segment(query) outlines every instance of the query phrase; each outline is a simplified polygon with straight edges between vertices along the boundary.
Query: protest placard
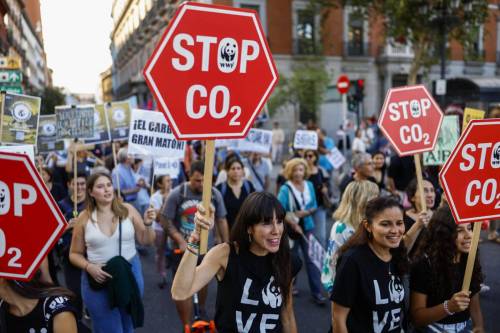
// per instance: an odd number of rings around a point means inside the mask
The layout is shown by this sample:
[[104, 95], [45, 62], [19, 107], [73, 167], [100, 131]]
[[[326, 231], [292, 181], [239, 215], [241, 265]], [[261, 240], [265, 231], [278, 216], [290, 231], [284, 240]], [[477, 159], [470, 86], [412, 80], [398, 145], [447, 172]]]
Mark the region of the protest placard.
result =
[[97, 144], [102, 143], [109, 142], [111, 137], [105, 106], [103, 104], [99, 104], [94, 106], [94, 135], [92, 138], [88, 138], [84, 140], [84, 144]]
[[308, 243], [308, 254], [310, 258], [310, 259], [313, 263], [318, 269], [320, 271], [322, 271], [323, 267], [323, 263], [325, 254], [325, 251], [323, 247], [313, 234], [309, 234], [308, 239], [307, 237]]
[[423, 156], [423, 160], [424, 166], [434, 166], [443, 165], [451, 154], [458, 140], [459, 136], [459, 117], [456, 115], [450, 115], [444, 117], [438, 138], [436, 145], [433, 151], [428, 152], [424, 152]]
[[4, 96], [1, 110], [0, 121], [1, 125], [0, 130], [0, 142], [7, 144], [25, 144], [36, 145], [41, 99], [37, 97], [6, 92]]
[[34, 150], [34, 146], [32, 145], [14, 145], [10, 146], [0, 146], [0, 152], [4, 152], [13, 153], [23, 154], [27, 155], [34, 164], [35, 164], [34, 155], [35, 157]]
[[484, 119], [485, 113], [485, 111], [477, 109], [469, 108], [465, 108], [464, 112], [463, 117], [462, 131], [464, 131], [470, 121], [474, 119]]
[[37, 149], [38, 153], [46, 153], [57, 150], [64, 150], [64, 141], [60, 140], [59, 142], [57, 139], [56, 116], [57, 115], [54, 114], [50, 115], [40, 115], [39, 120], [39, 126], [37, 144]]
[[142, 155], [150, 155], [156, 157], [172, 157], [180, 159], [184, 158], [185, 141], [180, 141], [175, 138], [171, 129], [168, 125], [164, 115], [160, 112], [146, 110], [132, 109], [128, 143], [128, 150], [129, 154]]
[[229, 143], [228, 148], [236, 149], [242, 152], [255, 152], [265, 154], [269, 154], [271, 149], [272, 139], [272, 131], [252, 128], [244, 139], [236, 139], [234, 145], [230, 144]]
[[318, 147], [318, 136], [316, 132], [314, 131], [301, 130], [297, 130], [294, 137], [294, 142], [293, 147], [296, 149], [307, 149], [316, 150]]
[[344, 156], [339, 150], [337, 147], [333, 147], [330, 151], [326, 156], [326, 157], [330, 163], [334, 168], [335, 169], [339, 169], [346, 161], [346, 160]]
[[106, 112], [112, 140], [117, 141], [127, 140], [129, 137], [129, 133], [131, 114], [131, 109], [130, 105], [128, 101], [123, 101], [119, 102], [114, 102], [106, 104], [105, 107]]
[[57, 137], [58, 140], [65, 139], [73, 139], [77, 138], [79, 139], [90, 138], [94, 136], [94, 117], [95, 109], [93, 105], [83, 105], [79, 106], [58, 106], [55, 108]]
[[162, 157], [154, 159], [154, 175], [157, 176], [164, 175], [168, 175], [173, 179], [178, 178], [180, 167], [180, 160], [176, 158], [170, 157]]

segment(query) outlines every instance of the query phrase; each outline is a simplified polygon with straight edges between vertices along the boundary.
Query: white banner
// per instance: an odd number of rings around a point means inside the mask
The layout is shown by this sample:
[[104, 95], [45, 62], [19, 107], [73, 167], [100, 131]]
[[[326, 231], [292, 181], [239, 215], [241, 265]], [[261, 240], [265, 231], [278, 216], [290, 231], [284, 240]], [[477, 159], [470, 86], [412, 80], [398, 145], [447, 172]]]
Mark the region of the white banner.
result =
[[296, 149], [304, 149], [317, 150], [318, 146], [318, 136], [316, 132], [314, 131], [301, 130], [297, 130], [295, 134], [293, 147]]
[[34, 146], [32, 145], [15, 145], [11, 146], [0, 146], [0, 151], [2, 152], [15, 153], [27, 155], [33, 163], [34, 164], [35, 164], [34, 155], [35, 157], [34, 150]]
[[235, 148], [233, 145], [228, 145], [229, 148], [236, 149], [242, 152], [255, 152], [265, 154], [269, 154], [271, 149], [272, 139], [272, 131], [252, 128], [248, 133], [247, 138], [235, 140], [237, 144]]
[[311, 260], [321, 273], [322, 270], [324, 257], [325, 255], [325, 251], [323, 247], [320, 243], [314, 236], [313, 234], [309, 234], [308, 239], [308, 254]]
[[334, 168], [335, 169], [339, 169], [346, 161], [345, 157], [344, 156], [339, 150], [337, 147], [335, 147], [325, 156]]
[[176, 179], [178, 177], [181, 164], [179, 159], [168, 157], [164, 157], [162, 158], [158, 158], [154, 160], [154, 175], [156, 176], [165, 175], [169, 175], [172, 179]]
[[128, 145], [128, 150], [129, 154], [138, 155], [150, 155], [155, 157], [171, 157], [179, 159], [184, 158], [184, 153], [186, 142], [176, 140], [163, 114], [160, 112], [146, 110], [134, 109], [131, 114], [131, 118]]

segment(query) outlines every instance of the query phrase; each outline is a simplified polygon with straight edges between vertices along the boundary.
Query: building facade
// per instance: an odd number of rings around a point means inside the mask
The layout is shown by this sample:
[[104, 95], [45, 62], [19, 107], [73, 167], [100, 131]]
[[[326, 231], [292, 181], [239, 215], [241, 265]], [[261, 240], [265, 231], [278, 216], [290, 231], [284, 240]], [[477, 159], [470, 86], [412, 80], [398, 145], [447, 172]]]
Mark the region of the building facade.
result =
[[[373, 18], [365, 19], [359, 17], [354, 8], [348, 6], [328, 9], [328, 16], [313, 12], [308, 8], [309, 0], [214, 0], [205, 2], [253, 9], [258, 12], [271, 50], [281, 76], [291, 76], [294, 67], [310, 55], [320, 53], [331, 79], [318, 119], [322, 127], [332, 134], [342, 122], [341, 98], [335, 87], [336, 79], [343, 74], [348, 75], [351, 80], [363, 80], [365, 97], [361, 109], [362, 116], [377, 116], [388, 88], [406, 84], [413, 54], [411, 46], [384, 39], [382, 20]], [[179, 2], [162, 0], [115, 0], [113, 6], [114, 27], [111, 38], [113, 90], [116, 100], [137, 95], [139, 107], [151, 104], [151, 97], [142, 77], [142, 70], [146, 62]], [[446, 73], [448, 88], [444, 104], [457, 103], [467, 103], [486, 108], [492, 103], [500, 101], [500, 80], [497, 76], [500, 64], [500, 14], [496, 1], [490, 1], [488, 20], [478, 30], [478, 40], [473, 46], [473, 53], [467, 52], [455, 41], [449, 41]], [[418, 79], [432, 91], [433, 82], [440, 77], [440, 67], [437, 65], [419, 73]], [[292, 117], [284, 110], [276, 114], [284, 127], [293, 128]], [[464, 100], [464, 93], [468, 99]]]
[[100, 74], [100, 87], [101, 99], [104, 103], [113, 101], [113, 90], [112, 71], [111, 67], [106, 70]]

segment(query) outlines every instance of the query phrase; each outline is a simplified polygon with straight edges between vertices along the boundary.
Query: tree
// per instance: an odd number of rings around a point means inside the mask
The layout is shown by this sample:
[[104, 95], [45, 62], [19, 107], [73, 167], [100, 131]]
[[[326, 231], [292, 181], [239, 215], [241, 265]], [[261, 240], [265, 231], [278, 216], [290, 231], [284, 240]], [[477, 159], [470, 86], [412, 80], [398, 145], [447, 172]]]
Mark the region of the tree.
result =
[[391, 0], [309, 0], [320, 4], [323, 8], [349, 5], [357, 9], [359, 13], [367, 18], [380, 17], [384, 20], [385, 36], [391, 42], [395, 41], [408, 44], [412, 46], [414, 54], [410, 68], [407, 81], [409, 85], [416, 84], [419, 71], [437, 62], [437, 50], [446, 51], [447, 36], [457, 41], [464, 47], [466, 55], [477, 56], [474, 52], [470, 52], [477, 39], [477, 27], [484, 23], [488, 15], [488, 1], [482, 0], [417, 0], [413, 1]]
[[291, 77], [286, 77], [280, 74], [280, 81], [273, 96], [270, 98], [268, 106], [271, 115], [273, 115], [279, 107], [285, 107], [290, 108], [293, 113], [295, 127], [299, 121], [304, 123], [310, 119], [316, 120], [318, 111], [323, 101], [324, 94], [331, 78], [325, 69], [324, 62], [319, 58], [312, 59], [308, 57], [303, 61], [299, 61], [294, 65]]
[[65, 104], [65, 97], [63, 93], [61, 88], [55, 87], [46, 87], [43, 92], [42, 96], [41, 105], [41, 114], [43, 115], [50, 114], [54, 114], [55, 110], [55, 106], [61, 105]]

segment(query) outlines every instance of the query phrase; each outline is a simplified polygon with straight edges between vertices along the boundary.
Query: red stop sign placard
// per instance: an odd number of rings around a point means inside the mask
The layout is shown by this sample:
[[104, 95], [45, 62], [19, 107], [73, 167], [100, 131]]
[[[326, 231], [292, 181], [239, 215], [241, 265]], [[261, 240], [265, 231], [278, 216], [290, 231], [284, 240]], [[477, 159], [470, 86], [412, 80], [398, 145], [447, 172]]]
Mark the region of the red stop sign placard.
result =
[[460, 138], [455, 148], [440, 172], [440, 178], [450, 206], [457, 223], [465, 223], [500, 218], [500, 119], [484, 119], [482, 120], [472, 120]]
[[379, 127], [392, 144], [400, 156], [420, 153], [433, 150], [436, 142], [443, 117], [443, 114], [439, 107], [427, 90], [424, 85], [417, 85], [390, 89], [387, 94], [379, 119]]
[[28, 280], [33, 276], [41, 262], [65, 230], [66, 224], [65, 219], [32, 163], [26, 155], [6, 153], [1, 152], [0, 161], [2, 168], [0, 175], [0, 277], [11, 279]]
[[177, 138], [183, 139], [243, 138], [267, 100], [278, 80], [278, 75], [264, 34], [256, 12], [251, 10], [187, 2], [180, 6], [144, 69], [144, 77], [160, 108], [164, 113]]

